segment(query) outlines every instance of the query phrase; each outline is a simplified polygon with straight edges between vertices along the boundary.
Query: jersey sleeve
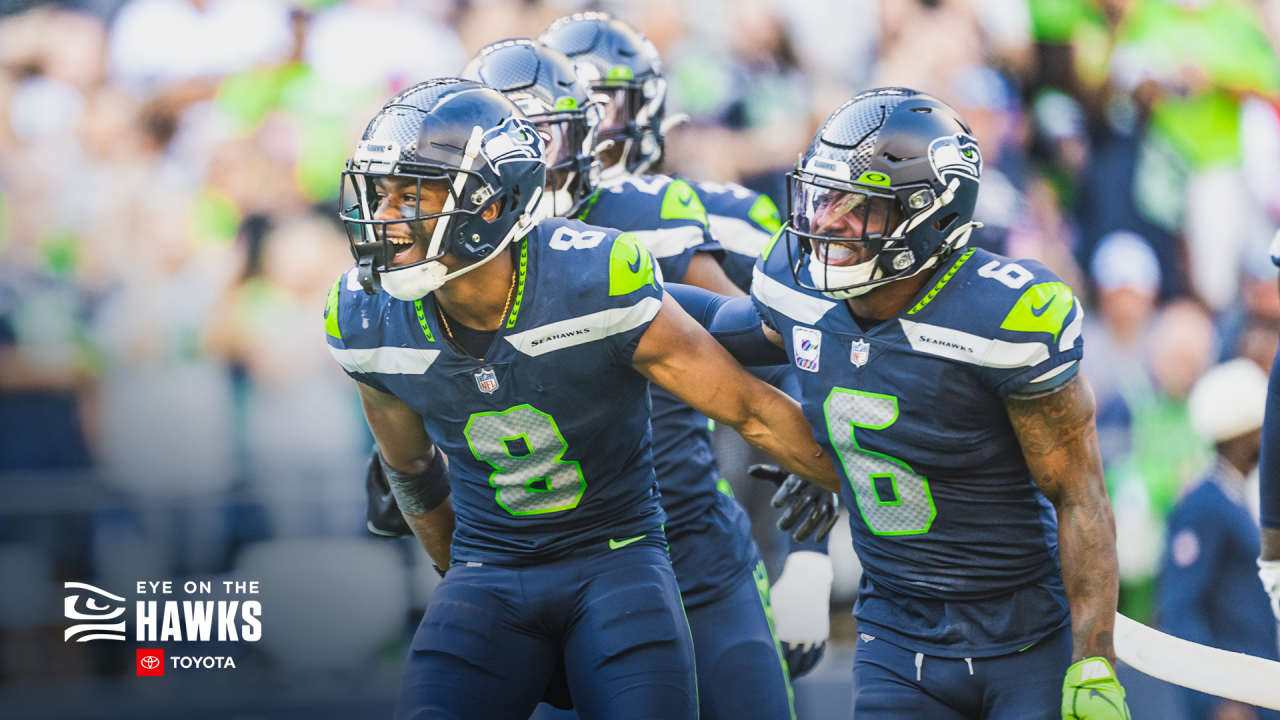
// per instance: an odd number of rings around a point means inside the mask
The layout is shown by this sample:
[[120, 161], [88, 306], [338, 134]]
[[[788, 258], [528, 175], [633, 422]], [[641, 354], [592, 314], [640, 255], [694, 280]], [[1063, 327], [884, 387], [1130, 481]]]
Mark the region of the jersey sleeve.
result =
[[347, 274], [343, 274], [333, 285], [328, 293], [324, 316], [327, 343], [331, 353], [347, 375], [355, 380], [383, 393], [392, 394], [374, 374], [360, 371], [358, 363], [353, 360], [354, 354], [344, 338], [344, 326], [348, 327], [347, 338], [351, 338], [353, 333], [349, 322], [344, 322], [344, 315], [350, 315], [354, 312], [353, 306], [358, 299], [357, 293], [363, 294], [363, 290], [357, 283], [353, 290]]
[[962, 333], [944, 341], [976, 351], [982, 356], [977, 374], [983, 384], [998, 396], [1027, 395], [1052, 389], [1068, 381], [1077, 372], [1084, 351], [1082, 332], [1084, 310], [1071, 289], [1042, 265], [1033, 261], [1006, 263], [1003, 267], [1020, 268], [1021, 272], [1002, 272], [1002, 268], [989, 260], [972, 281], [980, 290], [975, 299], [991, 297], [991, 308], [980, 308], [971, 315], [990, 325], [968, 338]]

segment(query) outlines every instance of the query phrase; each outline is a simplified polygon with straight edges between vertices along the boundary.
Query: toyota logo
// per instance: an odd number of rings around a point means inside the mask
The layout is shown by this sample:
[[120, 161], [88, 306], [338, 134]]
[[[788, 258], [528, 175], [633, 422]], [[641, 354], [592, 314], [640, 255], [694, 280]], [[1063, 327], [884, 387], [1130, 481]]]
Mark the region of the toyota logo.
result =
[[145, 669], [152, 670], [156, 669], [160, 664], [160, 660], [154, 656], [145, 656], [140, 661], [140, 663]]

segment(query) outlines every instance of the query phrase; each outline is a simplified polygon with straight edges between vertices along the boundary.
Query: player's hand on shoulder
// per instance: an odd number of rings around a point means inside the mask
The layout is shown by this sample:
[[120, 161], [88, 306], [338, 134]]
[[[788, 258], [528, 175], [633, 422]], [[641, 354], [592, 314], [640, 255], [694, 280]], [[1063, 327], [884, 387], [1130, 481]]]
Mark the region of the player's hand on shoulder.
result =
[[790, 532], [794, 540], [803, 542], [812, 535], [816, 541], [824, 541], [838, 520], [839, 499], [834, 493], [788, 473], [775, 465], [758, 464], [750, 467], [747, 473], [756, 478], [769, 481], [779, 486], [770, 504], [782, 511], [776, 526], [784, 532]]
[[770, 597], [776, 636], [781, 643], [791, 678], [798, 678], [813, 669], [821, 659], [830, 633], [830, 594], [833, 577], [832, 561], [826, 554], [809, 551], [800, 551], [789, 554], [782, 574], [770, 589]]
[[1120, 684], [1111, 663], [1101, 657], [1090, 657], [1075, 663], [1068, 670], [1064, 679], [1062, 713], [1063, 720], [1132, 720], [1125, 699], [1125, 690]]

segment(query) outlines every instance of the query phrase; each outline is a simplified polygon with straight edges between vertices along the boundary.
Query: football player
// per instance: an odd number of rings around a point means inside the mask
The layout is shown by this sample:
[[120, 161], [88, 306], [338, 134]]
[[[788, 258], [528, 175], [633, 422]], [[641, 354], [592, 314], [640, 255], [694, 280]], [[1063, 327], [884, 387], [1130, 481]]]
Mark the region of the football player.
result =
[[730, 425], [795, 473], [831, 484], [836, 475], [793, 400], [746, 374], [664, 293], [651, 256], [634, 236], [559, 218], [537, 222], [546, 169], [543, 139], [514, 103], [492, 88], [457, 78], [419, 83], [391, 99], [370, 123], [345, 173], [343, 215], [358, 264], [331, 289], [324, 321], [331, 353], [358, 384], [366, 417], [382, 452], [382, 468], [408, 524], [445, 576], [433, 594], [407, 659], [396, 716], [527, 718], [558, 668], [563, 666], [576, 708], [584, 718], [695, 717], [697, 710], [692, 644], [666, 548], [651, 459], [647, 388], [652, 380], [710, 417]]
[[[1262, 453], [1259, 465], [1261, 505], [1261, 552], [1259, 560], [1259, 574], [1271, 600], [1272, 610], [1280, 624], [1280, 352], [1272, 367], [1267, 394], [1267, 407], [1264, 421]], [[1276, 233], [1270, 251], [1271, 259], [1275, 265], [1280, 266], [1280, 232]]]
[[[743, 507], [720, 490], [707, 418], [660, 387], [652, 387], [653, 462], [664, 511], [670, 554], [694, 641], [701, 718], [793, 718], [794, 712], [788, 673], [779, 658], [780, 647], [772, 632], [767, 577]], [[501, 40], [480, 50], [461, 75], [496, 87], [523, 110], [548, 144], [547, 195], [554, 198], [550, 213], [569, 216], [589, 214], [592, 224], [631, 232], [650, 249], [666, 282], [682, 282], [702, 259], [718, 272], [715, 258], [706, 251], [707, 223], [702, 204], [686, 182], [660, 176], [642, 177], [639, 183], [613, 182], [606, 190], [593, 187], [599, 164], [593, 156], [600, 107], [576, 75], [573, 63], [562, 53], [531, 39]], [[611, 45], [634, 63], [647, 63], [632, 30], [620, 24], [605, 23], [604, 33], [626, 33]]]
[[1082, 310], [1070, 290], [1037, 261], [1014, 261], [966, 246], [982, 168], [981, 151], [956, 111], [931, 96], [898, 87], [860, 93], [827, 118], [789, 178], [789, 224], [761, 254], [752, 286], [753, 306], [684, 288], [680, 300], [732, 348], [769, 342], [786, 349], [802, 383], [802, 403], [819, 443], [838, 457], [839, 490], [848, 506], [854, 543], [864, 568], [855, 612], [861, 633], [854, 660], [856, 718], [1049, 718], [1128, 719], [1124, 693], [1114, 673], [1113, 627], [1117, 596], [1115, 532], [1097, 448], [1092, 394], [1080, 368]]

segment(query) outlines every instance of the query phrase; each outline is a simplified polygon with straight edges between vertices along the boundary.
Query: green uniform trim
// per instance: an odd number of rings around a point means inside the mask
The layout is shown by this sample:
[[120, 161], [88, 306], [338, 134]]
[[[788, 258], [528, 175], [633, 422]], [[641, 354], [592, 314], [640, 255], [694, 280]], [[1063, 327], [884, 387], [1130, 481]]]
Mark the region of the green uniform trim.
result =
[[656, 281], [652, 256], [635, 235], [630, 233], [623, 233], [615, 239], [610, 255], [609, 268], [609, 296], [627, 295], [647, 285], [653, 285], [654, 289], [659, 289]]
[[328, 294], [325, 313], [325, 325], [327, 334], [335, 338], [342, 339], [338, 317], [339, 294], [342, 278], [340, 277], [333, 285]]
[[583, 210], [578, 213], [577, 219], [583, 222], [587, 222], [587, 218], [590, 212], [601, 197], [603, 190], [596, 190], [586, 204]]
[[417, 318], [420, 326], [426, 338], [430, 342], [435, 342], [434, 338], [430, 330], [422, 299], [417, 299], [414, 303]]
[[774, 202], [767, 195], [760, 195], [753, 204], [748, 213], [749, 218], [766, 231], [772, 234], [777, 232], [781, 226], [780, 212]]
[[716, 487], [718, 491], [731, 498], [735, 498], [733, 490], [729, 482], [724, 478], [719, 478], [716, 484]]
[[1074, 304], [1074, 294], [1064, 283], [1058, 282], [1034, 284], [1027, 289], [1002, 322], [1000, 328], [1006, 330], [1025, 332], [1044, 332], [1052, 334], [1056, 342], [1063, 328], [1064, 321]]
[[761, 258], [767, 260], [769, 255], [779, 238], [783, 233], [783, 229], [779, 228], [773, 235], [764, 247], [761, 253]]
[[514, 327], [517, 321], [518, 314], [522, 304], [523, 294], [525, 288], [527, 272], [528, 252], [528, 244], [527, 239], [521, 241], [518, 276], [516, 294], [505, 328], [509, 329]]
[[762, 559], [757, 564], [753, 571], [753, 576], [767, 621], [770, 633], [773, 638], [779, 661], [781, 665], [782, 676], [786, 689], [791, 720], [796, 720], [794, 696], [794, 691], [790, 682], [789, 670], [781, 643], [777, 636], [772, 615], [768, 576]]
[[668, 186], [664, 194], [660, 214], [661, 219], [684, 219], [695, 220], [706, 226], [708, 222], [705, 208], [696, 192], [687, 182], [677, 179]]
[[917, 313], [930, 303], [960, 268], [975, 252], [975, 248], [970, 248], [961, 256], [927, 294], [927, 295], [908, 311], [908, 315]]

